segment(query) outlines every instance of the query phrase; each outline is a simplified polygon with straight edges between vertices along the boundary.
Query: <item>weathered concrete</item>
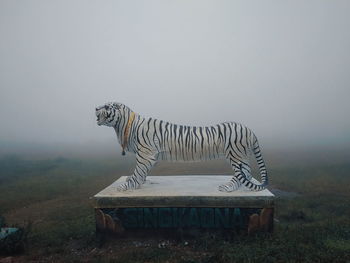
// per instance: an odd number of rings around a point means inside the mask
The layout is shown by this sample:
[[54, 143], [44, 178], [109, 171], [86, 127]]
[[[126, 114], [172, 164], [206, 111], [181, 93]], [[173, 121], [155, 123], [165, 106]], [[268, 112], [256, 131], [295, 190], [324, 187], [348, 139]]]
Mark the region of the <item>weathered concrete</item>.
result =
[[117, 187], [119, 183], [125, 182], [126, 178], [125, 175], [97, 194], [92, 198], [94, 207], [97, 208], [106, 208], [143, 207], [230, 207], [253, 208], [273, 208], [274, 204], [274, 196], [270, 191], [266, 189], [262, 191], [256, 192], [251, 191], [242, 186], [236, 191], [228, 193], [219, 191], [217, 186], [228, 182], [232, 176], [228, 175], [188, 175], [184, 176], [148, 176], [145, 184], [140, 189], [122, 192], [117, 191]]

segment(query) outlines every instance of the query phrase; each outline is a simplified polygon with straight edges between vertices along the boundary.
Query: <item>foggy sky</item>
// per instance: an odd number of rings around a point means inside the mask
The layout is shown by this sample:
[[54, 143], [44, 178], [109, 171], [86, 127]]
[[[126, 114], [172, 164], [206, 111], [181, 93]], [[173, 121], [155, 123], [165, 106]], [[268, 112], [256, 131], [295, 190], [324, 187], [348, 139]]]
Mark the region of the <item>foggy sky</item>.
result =
[[235, 121], [243, 123], [255, 131], [262, 145], [282, 147], [290, 145], [332, 145], [349, 146], [350, 142], [350, 86], [350, 1], [324, 1], [320, 0], [296, 1], [259, 1], [202, 1], [60, 1], [30, 1], [0, 0], [0, 142], [5, 143], [77, 144], [88, 145], [113, 142], [117, 144], [114, 131], [110, 128], [97, 126], [94, 107], [112, 101], [124, 103], [143, 116], [156, 118], [187, 125], [210, 125], [225, 121]]

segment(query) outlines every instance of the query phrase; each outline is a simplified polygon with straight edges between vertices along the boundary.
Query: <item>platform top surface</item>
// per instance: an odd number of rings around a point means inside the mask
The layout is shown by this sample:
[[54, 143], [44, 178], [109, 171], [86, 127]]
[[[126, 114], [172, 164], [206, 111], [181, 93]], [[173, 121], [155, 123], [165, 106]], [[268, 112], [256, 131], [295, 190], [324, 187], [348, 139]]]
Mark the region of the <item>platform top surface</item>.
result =
[[[203, 196], [208, 197], [245, 197], [270, 198], [275, 196], [270, 191], [266, 189], [262, 191], [254, 192], [242, 186], [236, 191], [230, 192], [222, 192], [217, 189], [219, 185], [229, 182], [232, 175], [183, 175], [179, 176], [148, 176], [145, 184], [143, 184], [141, 188], [136, 190], [131, 190], [120, 192], [117, 190], [117, 186], [121, 183], [125, 182], [126, 178], [125, 176], [121, 177], [112, 184], [94, 196], [94, 198], [113, 198], [126, 197], [130, 198], [135, 197], [163, 197], [184, 196], [199, 197]], [[253, 182], [258, 183], [254, 178]]]

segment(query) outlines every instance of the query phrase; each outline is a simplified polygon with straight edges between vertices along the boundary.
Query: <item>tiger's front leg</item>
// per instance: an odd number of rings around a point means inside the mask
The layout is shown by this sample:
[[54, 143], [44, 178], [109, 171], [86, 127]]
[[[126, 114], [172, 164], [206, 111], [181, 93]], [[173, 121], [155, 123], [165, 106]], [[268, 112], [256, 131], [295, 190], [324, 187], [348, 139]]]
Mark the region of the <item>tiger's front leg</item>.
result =
[[146, 181], [146, 177], [151, 169], [155, 164], [157, 160], [154, 156], [147, 154], [141, 153], [137, 153], [136, 156], [136, 166], [133, 174], [127, 178], [126, 182], [119, 185], [117, 188], [118, 191], [122, 191], [140, 188], [142, 184]]

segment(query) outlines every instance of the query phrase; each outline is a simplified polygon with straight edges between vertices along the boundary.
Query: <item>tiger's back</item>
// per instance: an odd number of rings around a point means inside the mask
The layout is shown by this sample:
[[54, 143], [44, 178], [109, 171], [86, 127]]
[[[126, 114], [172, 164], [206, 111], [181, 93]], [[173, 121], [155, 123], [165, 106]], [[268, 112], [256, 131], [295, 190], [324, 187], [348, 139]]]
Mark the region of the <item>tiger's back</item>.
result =
[[240, 153], [244, 158], [248, 153], [248, 149], [251, 145], [249, 137], [253, 134], [248, 128], [240, 124], [232, 122], [227, 122], [212, 126], [200, 127], [202, 126], [187, 126], [174, 124], [155, 119], [151, 119], [141, 125], [144, 127], [138, 133], [139, 143], [153, 151], [157, 152], [159, 159], [164, 160], [180, 162], [195, 162], [214, 159], [224, 158], [228, 149], [233, 143]]

